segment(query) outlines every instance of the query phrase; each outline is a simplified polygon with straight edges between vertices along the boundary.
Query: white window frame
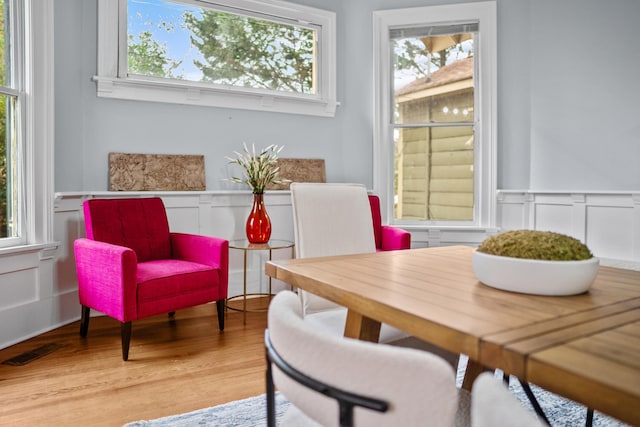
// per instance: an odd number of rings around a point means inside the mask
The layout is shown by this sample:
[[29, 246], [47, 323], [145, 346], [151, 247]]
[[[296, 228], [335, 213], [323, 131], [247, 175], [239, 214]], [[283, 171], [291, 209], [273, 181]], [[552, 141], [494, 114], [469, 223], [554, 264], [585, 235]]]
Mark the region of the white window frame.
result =
[[0, 239], [0, 256], [51, 247], [55, 247], [53, 220], [54, 168], [54, 53], [53, 0], [25, 0], [17, 2], [21, 8], [15, 23], [21, 34], [15, 39], [17, 69], [15, 77], [19, 82], [17, 137], [21, 139], [19, 183], [21, 194], [19, 198], [19, 237]]
[[[7, 68], [6, 72], [11, 74], [11, 86], [2, 94], [15, 97], [15, 111], [13, 111], [15, 122], [14, 137], [16, 141], [13, 153], [6, 149], [7, 158], [6, 162], [13, 165], [16, 169], [10, 173], [11, 168], [7, 168], [7, 184], [13, 181], [13, 185], [7, 189], [7, 193], [12, 192], [11, 197], [17, 206], [17, 211], [12, 213], [15, 217], [15, 235], [0, 238], [0, 247], [11, 247], [23, 245], [27, 242], [26, 231], [28, 227], [25, 219], [25, 193], [23, 184], [26, 176], [25, 171], [26, 137], [25, 120], [27, 109], [27, 102], [25, 81], [27, 42], [26, 31], [29, 29], [26, 6], [17, 1], [13, 1], [10, 9], [10, 16], [5, 16], [5, 20], [9, 21], [9, 25], [5, 25], [5, 37], [11, 40], [11, 51], [6, 53], [11, 57], [11, 66]], [[16, 182], [12, 180], [10, 175], [14, 175]], [[4, 145], [7, 141], [0, 141]], [[7, 129], [10, 122], [7, 120]]]
[[97, 96], [100, 97], [243, 109], [333, 117], [338, 103], [336, 99], [336, 17], [334, 12], [314, 8], [277, 0], [180, 0], [184, 3], [202, 7], [203, 3], [220, 7], [246, 11], [253, 14], [263, 14], [313, 25], [319, 27], [318, 66], [319, 93], [313, 95], [289, 93], [271, 90], [243, 89], [243, 88], [167, 79], [132, 77], [120, 74], [119, 62], [126, 60], [126, 42], [127, 0], [98, 0], [98, 72], [94, 79], [97, 85]]
[[[494, 1], [483, 2], [378, 11], [373, 12], [374, 62], [374, 180], [374, 190], [381, 196], [383, 215], [388, 222], [408, 228], [495, 228], [496, 197], [497, 97], [497, 55], [496, 6]], [[422, 26], [475, 21], [479, 23], [479, 34], [474, 50], [478, 53], [477, 70], [480, 77], [475, 88], [476, 103], [479, 107], [477, 115], [474, 111], [476, 149], [474, 153], [474, 168], [476, 172], [474, 182], [474, 220], [470, 222], [409, 221], [393, 219], [393, 178], [394, 168], [393, 111], [392, 107], [393, 93], [393, 66], [391, 62], [389, 32], [393, 27]]]

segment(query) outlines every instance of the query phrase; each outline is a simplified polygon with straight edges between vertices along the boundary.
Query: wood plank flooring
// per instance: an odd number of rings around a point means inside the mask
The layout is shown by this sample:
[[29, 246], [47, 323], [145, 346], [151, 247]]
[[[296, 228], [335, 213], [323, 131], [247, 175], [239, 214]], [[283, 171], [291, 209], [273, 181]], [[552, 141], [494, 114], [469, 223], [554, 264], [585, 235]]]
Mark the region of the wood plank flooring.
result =
[[[105, 316], [91, 318], [87, 339], [79, 337], [79, 322], [75, 322], [0, 351], [0, 362], [4, 361], [52, 342], [63, 347], [21, 366], [0, 364], [0, 426], [66, 426], [75, 425], [98, 426], [121, 426], [128, 422], [182, 413], [264, 393], [265, 362], [263, 336], [267, 323], [266, 313], [248, 313], [246, 327], [242, 321], [242, 312], [227, 310], [224, 333], [218, 329], [215, 303], [177, 311], [173, 321], [165, 315], [134, 322], [128, 362], [121, 360], [120, 323]], [[265, 306], [267, 301], [254, 299], [249, 304]]]

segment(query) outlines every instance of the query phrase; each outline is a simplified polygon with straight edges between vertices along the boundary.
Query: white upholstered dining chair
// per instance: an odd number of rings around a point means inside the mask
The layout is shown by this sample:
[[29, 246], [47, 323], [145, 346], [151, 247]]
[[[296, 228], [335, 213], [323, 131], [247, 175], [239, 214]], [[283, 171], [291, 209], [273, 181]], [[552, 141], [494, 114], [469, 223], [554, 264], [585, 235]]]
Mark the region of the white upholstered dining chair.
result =
[[454, 371], [445, 360], [431, 353], [412, 349], [366, 342], [323, 333], [304, 321], [300, 299], [291, 291], [282, 291], [273, 298], [268, 311], [268, 329], [265, 333], [265, 344], [267, 355], [267, 418], [269, 427], [275, 427], [275, 387], [292, 403], [278, 424], [285, 427], [343, 426], [415, 425], [446, 427], [540, 427], [548, 425], [525, 407], [509, 391], [505, 383], [489, 372], [483, 373], [475, 380], [471, 394], [456, 388]]
[[[296, 258], [305, 258], [336, 255], [344, 255], [376, 252], [371, 212], [366, 188], [357, 184], [292, 183], [290, 187], [292, 203]], [[336, 304], [300, 289], [299, 294], [302, 300], [305, 314], [318, 313], [341, 308]]]
[[[275, 296], [270, 305], [268, 315], [268, 329], [265, 334], [268, 364], [267, 375], [268, 417], [270, 427], [275, 425], [274, 404], [274, 385], [292, 404], [281, 421], [281, 425], [304, 425], [409, 426], [414, 425], [443, 427], [468, 424], [468, 411], [458, 411], [459, 399], [468, 401], [468, 393], [456, 388], [454, 370], [445, 360], [429, 352], [361, 341], [323, 333], [304, 320], [300, 299], [291, 291], [282, 291]], [[362, 408], [372, 401], [381, 405], [377, 410]]]
[[[290, 187], [292, 202], [296, 258], [303, 258], [376, 252], [376, 248], [370, 204], [366, 188], [359, 184], [331, 183], [292, 183]], [[298, 290], [303, 306], [303, 313], [305, 320], [314, 325], [317, 330], [337, 336], [343, 336], [346, 321], [347, 309], [337, 304], [302, 290]], [[453, 366], [457, 366], [459, 356], [410, 336], [404, 332], [382, 323], [379, 342], [407, 347], [423, 349], [435, 353], [444, 358]]]

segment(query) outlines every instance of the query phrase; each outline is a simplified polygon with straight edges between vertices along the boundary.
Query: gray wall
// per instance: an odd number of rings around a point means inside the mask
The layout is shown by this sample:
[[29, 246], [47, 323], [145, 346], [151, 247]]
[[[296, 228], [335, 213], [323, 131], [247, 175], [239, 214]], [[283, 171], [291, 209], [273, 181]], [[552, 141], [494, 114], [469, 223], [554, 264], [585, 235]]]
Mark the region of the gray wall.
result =
[[[530, 189], [623, 190], [640, 190], [640, 46], [638, 42], [637, 22], [640, 17], [640, 0], [593, 0], [545, 1], [531, 7], [530, 36], [530, 108], [531, 168]], [[509, 118], [507, 111], [503, 109], [503, 121]], [[511, 108], [517, 108], [516, 102], [512, 99]]]
[[[327, 118], [97, 98], [92, 76], [96, 73], [96, 0], [55, 0], [56, 115], [55, 191], [98, 191], [108, 189], [108, 152], [205, 154], [208, 190], [245, 189], [223, 180], [230, 172], [225, 157], [240, 149], [243, 141], [260, 147], [274, 143], [285, 146], [282, 157], [325, 158], [328, 182], [359, 182], [372, 187], [372, 125], [373, 121], [372, 42], [371, 12], [375, 10], [447, 3], [441, 0], [295, 0], [299, 3], [336, 11], [338, 34], [338, 99], [341, 103], [334, 118]], [[500, 189], [569, 190], [640, 190], [640, 107], [640, 86], [637, 77], [640, 66], [640, 48], [635, 40], [634, 22], [640, 15], [639, 0], [498, 0], [498, 141], [498, 180]]]

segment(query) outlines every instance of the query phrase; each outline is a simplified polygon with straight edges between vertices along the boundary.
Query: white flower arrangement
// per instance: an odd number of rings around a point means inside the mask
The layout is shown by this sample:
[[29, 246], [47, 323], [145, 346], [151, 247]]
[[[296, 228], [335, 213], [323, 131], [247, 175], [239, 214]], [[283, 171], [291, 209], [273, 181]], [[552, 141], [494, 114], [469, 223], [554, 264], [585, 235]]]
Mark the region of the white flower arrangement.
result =
[[243, 177], [231, 177], [231, 181], [242, 184], [246, 184], [251, 188], [253, 193], [258, 194], [264, 193], [265, 188], [272, 183], [279, 184], [283, 182], [278, 178], [279, 168], [277, 164], [278, 154], [284, 147], [273, 144], [263, 149], [257, 155], [255, 145], [252, 144], [252, 150], [250, 151], [244, 142], [244, 149], [243, 153], [235, 152], [236, 158], [226, 157], [229, 162], [241, 166], [243, 173]]

